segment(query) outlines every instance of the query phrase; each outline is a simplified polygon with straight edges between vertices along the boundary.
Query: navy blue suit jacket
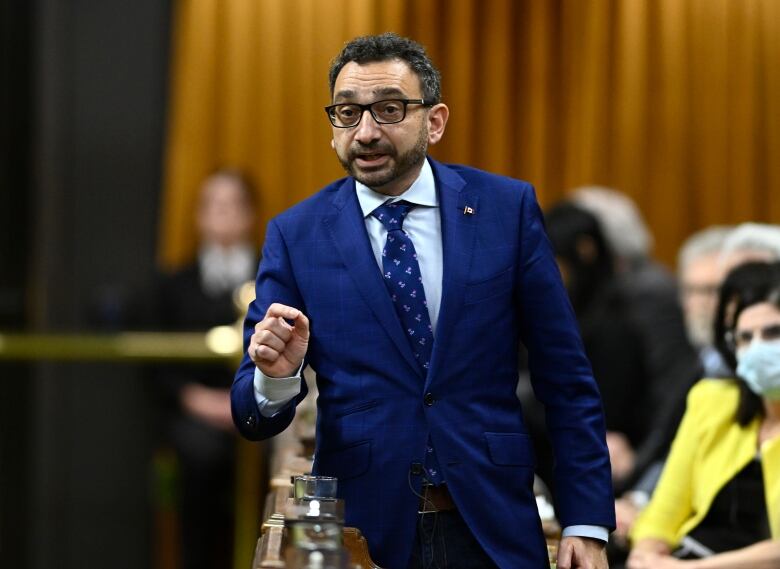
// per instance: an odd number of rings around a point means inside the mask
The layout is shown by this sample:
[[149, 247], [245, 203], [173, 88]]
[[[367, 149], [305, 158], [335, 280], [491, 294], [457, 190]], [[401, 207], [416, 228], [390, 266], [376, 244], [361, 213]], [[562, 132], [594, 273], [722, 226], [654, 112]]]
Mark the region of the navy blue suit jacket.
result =
[[[309, 316], [312, 334], [306, 360], [316, 372], [319, 390], [315, 473], [339, 477], [339, 496], [346, 499], [346, 522], [363, 530], [375, 561], [390, 569], [405, 568], [413, 544], [418, 500], [421, 478], [410, 472], [412, 463], [423, 463], [428, 437], [433, 441], [447, 485], [458, 508], [480, 543], [500, 567], [516, 569], [548, 567], [546, 551], [532, 490], [534, 454], [515, 392], [518, 379], [518, 347], [521, 340], [527, 348], [535, 396], [544, 403], [556, 460], [556, 494], [559, 518], [564, 526], [586, 524], [614, 527], [614, 507], [601, 401], [548, 240], [532, 187], [527, 183], [462, 166], [440, 164], [431, 160], [439, 195], [444, 259], [442, 303], [428, 376], [421, 372], [397, 317], [370, 246], [352, 177], [340, 180], [270, 221], [257, 282], [257, 300], [250, 305], [245, 324], [245, 348], [255, 326], [273, 301], [294, 306]], [[270, 419], [260, 415], [253, 394], [254, 365], [245, 355], [232, 387], [233, 417], [240, 432], [250, 439], [264, 439], [282, 431], [292, 420], [296, 407], [291, 404]]]

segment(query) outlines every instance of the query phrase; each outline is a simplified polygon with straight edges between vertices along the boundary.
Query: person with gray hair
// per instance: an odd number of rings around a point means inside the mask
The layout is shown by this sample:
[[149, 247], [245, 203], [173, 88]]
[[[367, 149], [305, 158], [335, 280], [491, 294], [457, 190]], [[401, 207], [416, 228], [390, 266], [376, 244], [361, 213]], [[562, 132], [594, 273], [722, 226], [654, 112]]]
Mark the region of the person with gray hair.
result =
[[640, 261], [649, 257], [653, 246], [653, 237], [646, 225], [639, 209], [633, 200], [626, 195], [616, 190], [601, 186], [584, 186], [575, 189], [571, 196], [571, 201], [589, 212], [598, 218], [607, 241], [614, 254], [622, 263], [631, 265], [636, 261]]
[[718, 292], [723, 276], [720, 261], [724, 246], [734, 228], [725, 226], [712, 226], [693, 234], [685, 241], [678, 254], [678, 280], [680, 288], [680, 299], [683, 310], [688, 338], [697, 350], [704, 369], [704, 377], [720, 377], [729, 375], [730, 371], [714, 347], [714, 321], [717, 304]]
[[721, 269], [724, 274], [736, 266], [748, 261], [762, 261], [769, 262], [780, 260], [780, 226], [776, 225], [749, 222], [738, 225], [724, 242], [720, 260]]

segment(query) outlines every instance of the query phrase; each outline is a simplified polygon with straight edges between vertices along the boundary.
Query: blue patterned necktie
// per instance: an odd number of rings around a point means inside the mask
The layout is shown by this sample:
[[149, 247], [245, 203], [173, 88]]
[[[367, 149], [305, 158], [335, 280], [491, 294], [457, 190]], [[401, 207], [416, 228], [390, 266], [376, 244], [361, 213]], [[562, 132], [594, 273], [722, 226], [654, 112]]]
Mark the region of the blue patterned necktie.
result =
[[388, 202], [375, 209], [371, 214], [382, 223], [388, 232], [385, 246], [382, 253], [383, 276], [397, 314], [412, 348], [415, 357], [426, 374], [429, 367], [432, 352], [433, 336], [417, 255], [413, 244], [407, 233], [402, 228], [403, 221], [414, 205], [404, 201], [392, 203]]
[[[371, 215], [380, 221], [388, 232], [385, 246], [382, 252], [382, 260], [383, 276], [395, 309], [416, 359], [426, 375], [430, 364], [434, 338], [417, 255], [411, 239], [402, 228], [403, 222], [414, 204], [404, 201], [385, 203], [374, 210]], [[429, 483], [439, 486], [443, 481], [435, 451], [429, 438], [424, 461], [426, 477]]]

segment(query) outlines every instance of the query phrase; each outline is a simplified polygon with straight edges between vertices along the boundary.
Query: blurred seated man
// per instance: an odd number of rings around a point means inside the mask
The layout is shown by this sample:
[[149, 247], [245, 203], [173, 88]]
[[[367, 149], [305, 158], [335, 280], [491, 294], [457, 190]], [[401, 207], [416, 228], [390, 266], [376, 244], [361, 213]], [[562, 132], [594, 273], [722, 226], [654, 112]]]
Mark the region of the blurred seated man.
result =
[[[209, 569], [227, 567], [231, 562], [233, 508], [232, 503], [236, 435], [231, 416], [230, 403], [231, 370], [222, 365], [194, 364], [168, 367], [160, 371], [159, 383], [167, 400], [168, 412], [165, 428], [167, 437], [177, 456], [180, 469], [180, 518], [182, 534], [182, 555], [184, 569]], [[158, 312], [162, 328], [171, 331], [206, 331], [214, 326], [233, 324], [238, 318], [233, 300], [233, 292], [240, 285], [253, 279], [258, 260], [252, 241], [254, 226], [254, 196], [247, 180], [237, 171], [220, 170], [206, 178], [202, 184], [196, 214], [199, 243], [197, 259], [177, 272], [163, 276], [159, 287]]]
[[724, 276], [721, 259], [725, 241], [732, 232], [733, 228], [721, 226], [713, 226], [698, 232], [689, 237], [682, 246], [678, 258], [678, 277], [680, 288], [680, 295], [688, 338], [692, 345], [697, 349], [702, 366], [702, 377], [730, 377], [732, 372], [722, 359], [714, 345], [713, 329], [719, 289]]
[[738, 269], [753, 271], [755, 289], [741, 292], [727, 299], [733, 324], [729, 334], [729, 346], [738, 363], [736, 380], [701, 380], [690, 392], [686, 412], [675, 439], [661, 479], [650, 502], [632, 529], [633, 548], [627, 564], [628, 569], [651, 569], [680, 566], [670, 556], [680, 559], [708, 560], [689, 563], [690, 567], [733, 567], [718, 560], [719, 554], [745, 548], [780, 535], [780, 503], [776, 498], [780, 489], [780, 264], [751, 263]]

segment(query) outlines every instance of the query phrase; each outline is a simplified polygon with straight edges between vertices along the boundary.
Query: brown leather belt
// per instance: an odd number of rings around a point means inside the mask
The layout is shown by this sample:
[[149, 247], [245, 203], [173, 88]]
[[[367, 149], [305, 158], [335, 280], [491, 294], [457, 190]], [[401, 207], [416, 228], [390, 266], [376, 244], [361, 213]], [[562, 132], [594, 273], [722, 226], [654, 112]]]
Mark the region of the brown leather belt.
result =
[[448, 490], [446, 483], [438, 486], [434, 486], [424, 485], [421, 490], [422, 497], [420, 500], [418, 513], [429, 513], [434, 512], [455, 510], [456, 506]]

